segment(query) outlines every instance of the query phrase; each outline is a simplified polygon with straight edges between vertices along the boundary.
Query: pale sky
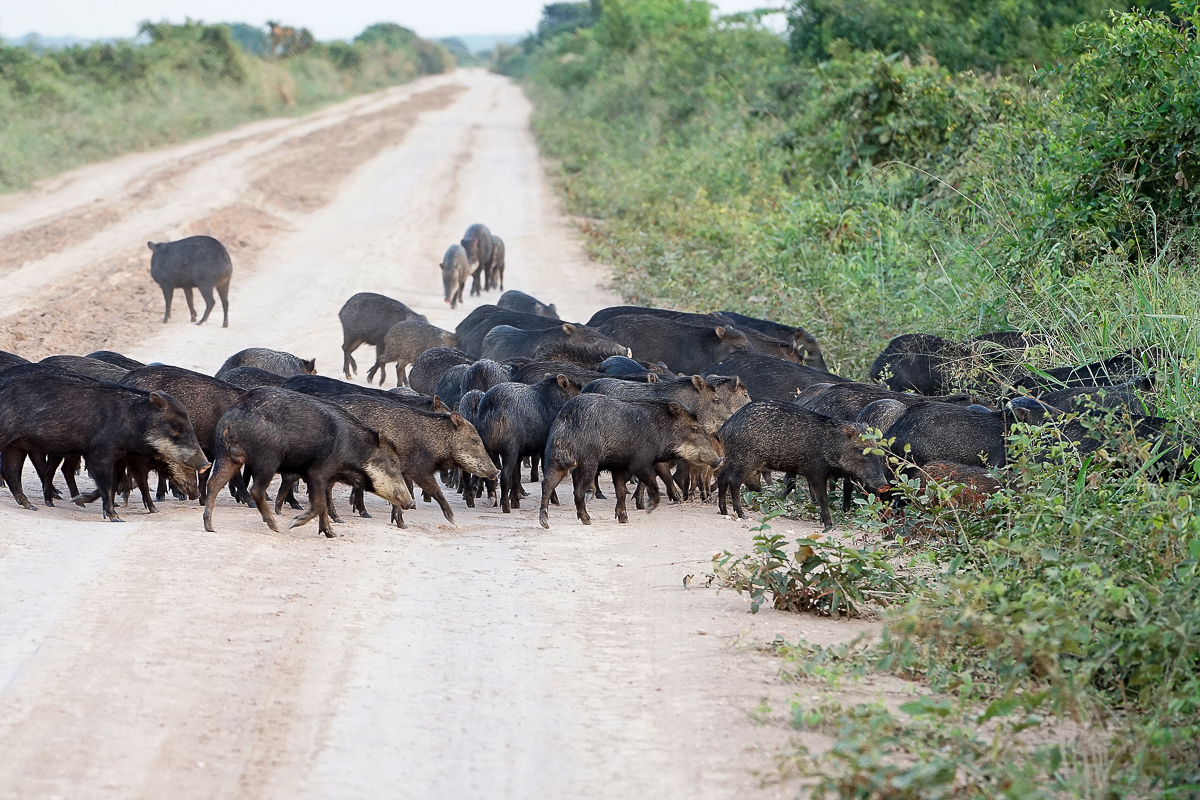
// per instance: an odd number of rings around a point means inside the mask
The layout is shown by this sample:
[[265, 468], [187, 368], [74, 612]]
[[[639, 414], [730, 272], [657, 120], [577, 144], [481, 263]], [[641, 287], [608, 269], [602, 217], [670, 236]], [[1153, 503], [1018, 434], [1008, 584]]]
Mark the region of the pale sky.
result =
[[[307, 26], [318, 40], [350, 39], [372, 23], [384, 21], [399, 23], [426, 37], [521, 33], [534, 29], [546, 0], [334, 0], [138, 0], [8, 0], [0, 5], [0, 35], [14, 39], [32, 33], [50, 37], [70, 36], [86, 38], [133, 37], [141, 20], [180, 22], [189, 17], [207, 22], [244, 22], [258, 26], [270, 19], [298, 28]], [[719, 13], [731, 13], [762, 7], [782, 7], [782, 0], [715, 0]]]

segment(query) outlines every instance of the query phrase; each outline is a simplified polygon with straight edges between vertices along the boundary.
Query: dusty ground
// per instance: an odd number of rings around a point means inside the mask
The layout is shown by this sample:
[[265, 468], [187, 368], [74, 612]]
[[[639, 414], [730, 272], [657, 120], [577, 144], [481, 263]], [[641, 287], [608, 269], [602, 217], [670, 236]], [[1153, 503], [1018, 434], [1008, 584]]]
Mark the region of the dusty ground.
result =
[[[0, 797], [130, 798], [791, 797], [796, 788], [761, 783], [790, 734], [782, 725], [755, 722], [755, 708], [785, 709], [793, 688], [774, 680], [779, 664], [756, 649], [777, 635], [826, 642], [851, 638], [872, 626], [764, 611], [751, 617], [746, 600], [726, 590], [682, 587], [684, 574], [704, 575], [711, 552], [749, 548], [749, 524], [722, 519], [707, 505], [666, 506], [619, 526], [601, 501], [593, 501], [593, 527], [556, 506], [548, 532], [538, 527], [531, 503], [510, 515], [452, 500], [459, 527], [447, 524], [434, 506], [420, 505], [405, 531], [388, 526], [382, 500], [368, 498], [374, 519], [348, 518], [333, 541], [318, 536], [315, 524], [273, 535], [252, 511], [223, 499], [215, 514], [216, 534], [203, 532], [198, 506], [169, 500], [154, 517], [131, 506], [122, 525], [101, 523], [99, 508], [55, 507], [23, 512], [3, 490], [0, 509]], [[438, 260], [471, 222], [484, 221], [507, 242], [507, 285], [555, 302], [565, 318], [581, 319], [620, 299], [606, 290], [607, 272], [587, 260], [548, 188], [528, 126], [529, 106], [514, 85], [479, 71], [462, 71], [367, 96], [298, 120], [269, 120], [189, 144], [88, 167], [0, 201], [0, 347], [31, 358], [103, 348], [210, 372], [243, 346], [269, 346], [316, 358], [319, 372], [336, 375], [341, 362], [338, 308], [353, 292], [371, 290], [398, 297], [447, 329], [494, 293], [452, 312], [442, 301]], [[198, 233], [218, 235], [231, 249], [234, 265], [229, 328], [188, 325], [180, 296], [171, 323], [161, 325], [162, 295], [150, 279], [147, 243]]]

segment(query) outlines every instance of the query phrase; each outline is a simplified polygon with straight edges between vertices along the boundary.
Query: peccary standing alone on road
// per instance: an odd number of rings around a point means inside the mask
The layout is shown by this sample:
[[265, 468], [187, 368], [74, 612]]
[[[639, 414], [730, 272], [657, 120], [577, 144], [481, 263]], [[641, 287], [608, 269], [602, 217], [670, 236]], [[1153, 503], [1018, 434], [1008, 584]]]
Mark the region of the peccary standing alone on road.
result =
[[172, 242], [147, 242], [152, 254], [150, 274], [163, 291], [165, 302], [164, 324], [169, 320], [173, 294], [176, 287], [184, 290], [192, 321], [197, 322], [192, 289], [198, 289], [206, 304], [205, 312], [197, 324], [204, 324], [215, 305], [213, 290], [217, 291], [223, 307], [223, 327], [228, 327], [228, 292], [233, 267], [226, 248], [215, 238], [208, 236], [195, 236]]
[[470, 272], [470, 267], [465, 249], [457, 243], [450, 246], [446, 251], [440, 265], [445, 295], [445, 301], [453, 309], [461, 302], [467, 278]]
[[494, 240], [490, 231], [485, 225], [477, 223], [469, 226], [460, 242], [468, 257], [469, 264], [476, 266], [472, 274], [472, 287], [469, 293], [473, 296], [481, 294], [480, 278], [482, 273], [486, 286], [493, 261], [494, 247]]

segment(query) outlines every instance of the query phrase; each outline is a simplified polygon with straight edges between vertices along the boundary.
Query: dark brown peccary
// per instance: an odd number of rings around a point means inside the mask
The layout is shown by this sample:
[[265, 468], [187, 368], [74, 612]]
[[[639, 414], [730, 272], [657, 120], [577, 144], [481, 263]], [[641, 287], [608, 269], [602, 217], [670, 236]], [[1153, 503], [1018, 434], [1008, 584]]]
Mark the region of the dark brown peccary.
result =
[[494, 241], [490, 231], [485, 225], [477, 223], [468, 227], [461, 242], [462, 246], [467, 254], [469, 263], [475, 266], [472, 276], [472, 287], [469, 293], [473, 296], [481, 294], [480, 283], [480, 277], [482, 272], [486, 284], [493, 263]]
[[507, 290], [497, 301], [496, 306], [499, 308], [523, 313], [536, 315], [555, 320], [559, 319], [555, 304], [546, 304], [527, 294], [516, 290]]
[[183, 404], [168, 395], [42, 371], [11, 378], [0, 384], [0, 450], [5, 480], [18, 503], [28, 509], [34, 508], [25, 496], [21, 484], [21, 470], [27, 453], [82, 455], [101, 493], [104, 517], [117, 522], [114, 499], [114, 471], [118, 462], [130, 456], [160, 459], [172, 468], [172, 476], [181, 485], [195, 491], [195, 471], [209, 467]]
[[286, 378], [306, 374], [315, 374], [315, 359], [302, 359], [292, 354], [265, 348], [248, 348], [228, 357], [214, 376], [221, 381], [227, 373], [239, 367], [253, 367], [277, 374]]
[[505, 255], [505, 246], [501, 238], [493, 235], [493, 254], [491, 268], [487, 273], [485, 289], [497, 289], [503, 291], [504, 287]]
[[621, 315], [602, 322], [597, 328], [600, 332], [632, 349], [631, 357], [648, 362], [662, 362], [672, 371], [682, 374], [701, 374], [705, 369], [737, 351], [748, 351], [753, 349], [746, 335], [730, 325], [694, 325], [656, 316]]
[[501, 308], [494, 305], [481, 305], [472, 310], [458, 325], [455, 331], [459, 349], [476, 357], [480, 357], [484, 337], [495, 327], [505, 325], [523, 330], [544, 330], [551, 324], [545, 317]]
[[128, 370], [133, 370], [146, 366], [146, 364], [114, 351], [100, 350], [87, 355], [87, 357], [103, 361]]
[[1027, 409], [1007, 406], [998, 410], [985, 412], [932, 401], [914, 403], [885, 431], [884, 438], [894, 440], [891, 447], [893, 453], [919, 466], [936, 461], [950, 461], [971, 466], [1003, 467], [1006, 463], [1005, 440], [1009, 430], [1016, 421], [1032, 421]]
[[568, 323], [560, 324], [538, 330], [524, 330], [505, 325], [495, 327], [483, 338], [482, 357], [501, 362], [506, 362], [521, 358], [536, 360], [553, 360], [557, 358], [583, 364], [597, 364], [612, 355], [629, 355], [629, 348], [593, 329]]
[[367, 378], [368, 384], [372, 381], [376, 372], [380, 372], [380, 386], [384, 381], [387, 363], [396, 362], [397, 386], [407, 386], [406, 371], [409, 364], [414, 362], [419, 355], [427, 350], [444, 347], [453, 348], [455, 344], [455, 334], [424, 322], [416, 320], [407, 320], [393, 325], [385, 338], [382, 351], [378, 353], [375, 365], [369, 370]]
[[420, 394], [433, 395], [437, 385], [441, 378], [450, 367], [462, 364], [467, 366], [477, 359], [460, 350], [446, 347], [438, 347], [425, 351], [416, 357], [408, 376], [408, 387]]
[[[165, 302], [164, 324], [169, 320], [173, 293], [176, 288], [183, 289], [192, 321], [202, 324], [206, 321], [215, 305], [214, 288], [220, 297], [223, 311], [223, 327], [228, 327], [228, 291], [233, 268], [227, 250], [217, 239], [207, 236], [195, 236], [172, 242], [147, 242], [152, 254], [150, 274], [163, 291]], [[205, 312], [198, 322], [193, 300], [193, 289], [198, 289], [206, 304]]]
[[404, 482], [399, 455], [394, 444], [344, 410], [324, 400], [282, 388], [264, 387], [248, 391], [219, 418], [216, 431], [216, 455], [203, 517], [205, 530], [212, 532], [212, 511], [221, 489], [245, 465], [254, 479], [249, 493], [270, 529], [279, 530], [266, 500], [267, 488], [275, 474], [300, 475], [308, 486], [310, 510], [293, 520], [289, 527], [296, 527], [318, 517], [320, 533], [333, 537], [328, 510], [329, 491], [333, 483], [342, 482], [377, 494], [388, 502], [408, 508], [415, 506]]
[[461, 302], [466, 282], [470, 269], [466, 252], [462, 245], [456, 243], [450, 246], [445, 253], [440, 265], [445, 295], [444, 300], [453, 309]]
[[97, 380], [118, 383], [130, 370], [101, 360], [84, 356], [64, 355], [55, 355], [42, 359], [41, 364], [67, 370]]
[[734, 509], [739, 517], [745, 518], [741, 500], [741, 488], [743, 484], [758, 488], [758, 475], [764, 471], [779, 471], [804, 477], [819, 508], [821, 520], [826, 528], [833, 525], [826, 492], [830, 478], [850, 478], [879, 491], [886, 491], [888, 481], [881, 457], [865, 451], [870, 446], [861, 438], [865, 430], [854, 424], [834, 419], [802, 409], [790, 403], [773, 400], [754, 401], [739, 410], [721, 427], [720, 438], [725, 450], [725, 461], [718, 476], [718, 508], [722, 515], [727, 514], [726, 491], [731, 494]]
[[828, 372], [819, 343], [814, 337], [801, 327], [784, 325], [773, 321], [752, 317], [730, 311], [719, 311], [716, 316], [723, 317], [743, 329], [753, 330], [779, 341], [792, 343], [793, 350], [802, 354], [801, 363], [808, 367]]
[[850, 380], [836, 375], [755, 351], [741, 350], [730, 354], [716, 363], [707, 366], [703, 371], [704, 376], [722, 375], [739, 377], [753, 399], [772, 399], [784, 401], [795, 401], [801, 392], [811, 386], [826, 383], [844, 383]]
[[489, 389], [481, 400], [478, 413], [479, 434], [493, 461], [501, 470], [501, 507], [504, 514], [520, 506], [520, 466], [522, 458], [541, 454], [545, 448], [546, 438], [556, 416], [566, 402], [580, 393], [582, 387], [562, 374], [545, 379], [536, 385], [504, 383]]
[[[1144, 373], [1146, 368], [1142, 361], [1143, 352], [1132, 348], [1103, 360], [1081, 365], [1060, 367], [1032, 373], [1014, 381], [1014, 387], [1026, 389], [1035, 395], [1039, 395], [1067, 388], [1078, 388], [1108, 386], [1116, 385], [1133, 379]], [[1153, 353], [1145, 353], [1149, 358]]]
[[[454, 524], [454, 514], [436, 480], [436, 473], [443, 470], [460, 469], [485, 479], [493, 479], [500, 473], [492, 462], [474, 426], [457, 412], [437, 413], [417, 409], [402, 403], [366, 395], [342, 395], [328, 400], [344, 409], [391, 441], [399, 454], [403, 474], [437, 502], [446, 520]], [[352, 506], [365, 516], [361, 490], [356, 489], [352, 501]], [[400, 527], [405, 527], [402, 510], [393, 506], [392, 521]]]
[[351, 354], [360, 346], [366, 344], [376, 346], [377, 360], [388, 331], [397, 323], [406, 320], [428, 321], [424, 316], [414, 311], [401, 302], [377, 293], [365, 292], [353, 295], [339, 310], [339, 316], [343, 329], [344, 376], [351, 379], [351, 370], [357, 373], [357, 365]]
[[691, 463], [716, 468], [721, 462], [721, 445], [681, 404], [660, 400], [634, 400], [595, 394], [581, 395], [564, 405], [548, 433], [544, 450], [544, 466], [539, 521], [544, 528], [549, 528], [548, 514], [550, 499], [556, 487], [570, 473], [572, 477], [577, 517], [585, 524], [592, 523], [585, 506], [586, 492], [596, 486], [596, 475], [603, 470], [612, 474], [616, 500], [616, 517], [621, 524], [628, 521], [626, 506], [626, 483], [632, 477], [639, 478], [649, 491], [647, 510], [653, 510], [659, 503], [655, 466], [679, 458]]
[[1096, 386], [1065, 389], [1038, 395], [1037, 400], [1066, 412], [1077, 411], [1086, 411], [1092, 406], [1107, 408], [1125, 409], [1135, 414], [1145, 416], [1154, 416], [1156, 412], [1154, 401], [1141, 395], [1153, 392], [1153, 380], [1145, 375], [1122, 383], [1109, 386]]

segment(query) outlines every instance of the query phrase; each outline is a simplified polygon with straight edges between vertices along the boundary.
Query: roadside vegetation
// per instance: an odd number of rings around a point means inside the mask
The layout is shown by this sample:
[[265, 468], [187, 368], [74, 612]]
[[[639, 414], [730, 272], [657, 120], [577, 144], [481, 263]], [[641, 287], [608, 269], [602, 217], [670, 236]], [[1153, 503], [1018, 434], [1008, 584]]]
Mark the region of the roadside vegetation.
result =
[[497, 70], [523, 78], [536, 105], [535, 128], [570, 212], [578, 217], [594, 257], [617, 267], [619, 289], [632, 301], [698, 310], [729, 309], [803, 326], [819, 338], [834, 371], [857, 380], [892, 336], [915, 331], [961, 339], [999, 329], [1043, 332], [1049, 341], [1032, 354], [1040, 366], [1087, 362], [1133, 346], [1158, 352], [1158, 413], [1177, 422], [1182, 471], [1164, 476], [1158, 456], [1118, 418], [1103, 422], [1104, 447], [1084, 460], [1037, 428], [1017, 427], [997, 494], [982, 500], [951, 482], [900, 486], [912, 500], [901, 516], [871, 500], [853, 514], [861, 540], [790, 540], [771, 531], [771, 516], [807, 514], [804, 504], [765, 491], [756, 499], [764, 517], [754, 553], [726, 554], [713, 565], [717, 575], [761, 604], [834, 615], [877, 609], [887, 622], [882, 643], [833, 651], [782, 641], [776, 647], [796, 680], [838, 682], [879, 670], [917, 680], [929, 694], [899, 709], [797, 700], [793, 724], [837, 737], [830, 755], [790, 754], [781, 760], [785, 774], [805, 776], [815, 796], [847, 798], [1006, 797], [1198, 797], [1200, 788], [1200, 531], [1195, 498], [1200, 296], [1197, 268], [1200, 161], [1200, 48], [1196, 2], [1131, 6], [1093, 0], [993, 3], [928, 0], [813, 0], [788, 4], [785, 36], [765, 30], [757, 13], [712, 20], [707, 4], [683, 0], [600, 0], [547, 5], [541, 28], [520, 45], [498, 51]]
[[317, 42], [309, 31], [277, 26], [274, 38], [266, 30], [243, 24], [208, 25], [190, 20], [183, 25], [143, 22], [137, 38], [50, 50], [0, 44], [0, 192], [24, 188], [39, 179], [99, 159], [179, 141], [273, 115], [303, 113], [328, 102], [450, 69], [455, 61], [443, 45], [418, 38], [411, 30], [387, 22], [370, 26], [351, 42]]

